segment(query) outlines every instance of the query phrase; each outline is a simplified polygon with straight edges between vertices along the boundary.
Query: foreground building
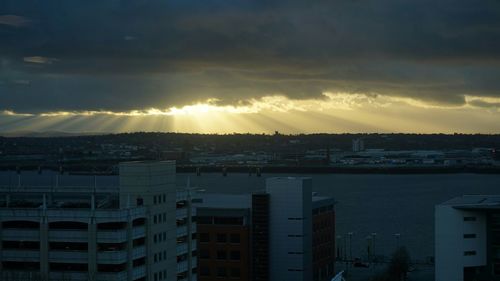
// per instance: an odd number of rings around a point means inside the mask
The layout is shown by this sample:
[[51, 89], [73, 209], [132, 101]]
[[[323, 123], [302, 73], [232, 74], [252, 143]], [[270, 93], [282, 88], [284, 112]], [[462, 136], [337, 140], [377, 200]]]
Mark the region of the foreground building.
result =
[[266, 191], [261, 193], [237, 195], [227, 194], [202, 194], [202, 202], [196, 203], [199, 240], [199, 280], [204, 281], [218, 280], [226, 278], [244, 281], [249, 280], [306, 280], [331, 280], [334, 275], [335, 223], [334, 202], [332, 198], [313, 196], [311, 178], [269, 178], [266, 184]]
[[69, 281], [90, 280], [100, 281], [119, 280], [129, 281], [196, 280], [196, 243], [193, 239], [197, 227], [192, 223], [190, 204], [190, 191], [177, 191], [175, 183], [175, 161], [161, 162], [133, 162], [120, 164], [120, 183], [118, 187], [95, 187], [31, 186], [3, 186], [0, 190], [0, 280], [65, 280]]
[[451, 280], [462, 281], [491, 281], [500, 280], [500, 196], [470, 195], [455, 198], [436, 206], [435, 213], [435, 281], [447, 281]]

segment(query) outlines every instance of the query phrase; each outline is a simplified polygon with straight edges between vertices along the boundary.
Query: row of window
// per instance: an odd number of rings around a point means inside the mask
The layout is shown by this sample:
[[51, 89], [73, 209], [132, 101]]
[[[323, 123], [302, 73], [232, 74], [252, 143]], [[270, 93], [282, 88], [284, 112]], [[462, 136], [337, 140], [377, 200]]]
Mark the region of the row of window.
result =
[[[235, 250], [229, 251], [221, 250], [217, 250], [216, 252], [216, 256], [215, 256], [217, 260], [227, 260], [229, 257], [229, 260], [235, 261], [239, 261], [241, 259], [241, 255], [240, 251]], [[205, 249], [201, 249], [200, 252], [200, 259], [210, 259], [212, 258], [211, 253], [209, 250]]]
[[313, 245], [324, 244], [333, 242], [334, 239], [332, 231], [318, 231], [313, 234]]
[[203, 216], [199, 216], [198, 219], [198, 224], [205, 225], [244, 225], [245, 221], [243, 217], [233, 217]]
[[155, 253], [154, 256], [154, 263], [161, 262], [162, 260], [166, 260], [167, 256], [167, 252], [166, 251], [162, 251], [162, 252]]
[[[88, 271], [88, 263], [63, 263], [49, 262], [49, 269], [52, 271], [73, 271], [80, 272]], [[21, 262], [3, 261], [2, 264], [3, 268], [7, 270], [40, 270], [40, 262]], [[121, 272], [127, 270], [127, 263], [123, 263], [121, 264], [97, 264], [97, 272]], [[135, 267], [144, 265], [146, 263], [146, 259], [143, 257], [133, 261], [133, 266]]]
[[464, 256], [475, 256], [476, 255], [476, 251], [464, 251]]
[[[69, 221], [58, 221], [49, 223], [49, 228], [54, 230], [58, 229], [63, 230], [88, 230], [88, 224], [83, 222]], [[2, 228], [9, 229], [39, 229], [40, 225], [38, 222], [26, 221], [6, 221], [2, 223]], [[125, 229], [127, 226], [127, 222], [107, 222], [103, 223], [97, 223], [97, 230], [114, 230]], [[137, 218], [132, 222], [133, 226], [141, 226], [145, 224], [145, 218]]]
[[[240, 244], [241, 240], [240, 234], [236, 233], [231, 233], [233, 234], [229, 234], [229, 243], [236, 244]], [[214, 240], [218, 243], [227, 243], [228, 241], [228, 235], [225, 233], [217, 233], [216, 236], [216, 240]], [[210, 233], [200, 233], [199, 236], [200, 242], [204, 243], [208, 243], [211, 242], [211, 237]]]
[[[241, 276], [241, 272], [240, 268], [235, 267], [231, 268], [221, 267], [217, 267], [214, 272], [216, 277], [221, 278], [229, 277], [232, 278], [240, 278]], [[207, 277], [212, 275], [213, 273], [212, 274], [213, 269], [209, 268], [211, 267], [209, 267], [203, 266], [199, 267], [199, 272], [200, 276], [202, 276]]]
[[329, 206], [324, 206], [319, 208], [313, 209], [313, 215], [315, 215], [331, 211], [333, 211], [334, 206], [332, 205], [327, 205]]
[[166, 213], [162, 213], [160, 214], [154, 215], [153, 218], [153, 223], [156, 224], [161, 223], [165, 223], [167, 220], [166, 215], [167, 215]]
[[334, 225], [333, 219], [329, 218], [331, 219], [323, 219], [319, 221], [315, 221], [313, 224], [313, 231], [315, 232], [320, 230], [325, 229], [329, 231]]
[[165, 278], [165, 281], [167, 277], [167, 273], [166, 270], [164, 270], [154, 273], [154, 281], [164, 280]]
[[[88, 243], [84, 242], [49, 242], [49, 250], [75, 251], [88, 251]], [[15, 249], [38, 250], [40, 247], [40, 242], [36, 241], [3, 241], [1, 246], [5, 249]], [[97, 243], [97, 251], [117, 251], [126, 250], [127, 244], [125, 243]], [[144, 245], [144, 238], [134, 239], [133, 247]]]
[[166, 202], [166, 194], [159, 194], [161, 195], [157, 195], [153, 196], [153, 203], [154, 205], [161, 204]]
[[167, 232], [161, 232], [163, 233], [155, 234], [154, 233], [153, 239], [154, 243], [160, 243], [164, 241], [166, 241], [167, 236]]

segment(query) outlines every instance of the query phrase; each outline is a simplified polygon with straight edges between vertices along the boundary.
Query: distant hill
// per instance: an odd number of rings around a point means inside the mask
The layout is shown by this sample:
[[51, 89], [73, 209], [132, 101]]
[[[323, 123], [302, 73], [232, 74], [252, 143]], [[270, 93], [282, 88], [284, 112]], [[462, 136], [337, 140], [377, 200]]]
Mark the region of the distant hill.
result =
[[5, 137], [27, 137], [40, 138], [63, 137], [88, 136], [97, 135], [104, 135], [108, 133], [98, 132], [83, 132], [73, 133], [71, 132], [53, 131], [40, 132], [36, 131], [25, 131], [19, 130], [21, 131], [1, 132], [0, 131], [0, 136]]

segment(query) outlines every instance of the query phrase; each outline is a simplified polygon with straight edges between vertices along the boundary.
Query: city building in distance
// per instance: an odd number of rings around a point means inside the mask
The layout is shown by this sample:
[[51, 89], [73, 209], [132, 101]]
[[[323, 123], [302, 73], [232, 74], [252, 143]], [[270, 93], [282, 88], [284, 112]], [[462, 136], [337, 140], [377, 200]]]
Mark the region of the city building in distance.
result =
[[450, 200], [436, 206], [435, 213], [435, 281], [442, 281], [456, 280], [461, 281], [491, 281], [500, 280], [500, 196], [472, 195], [465, 195]]
[[299, 178], [284, 177], [267, 179], [265, 192], [250, 194], [200, 194], [201, 202], [195, 204], [197, 210], [199, 261], [199, 280], [204, 281], [217, 280], [224, 278], [243, 280], [316, 280], [330, 280], [334, 277], [335, 235], [335, 202], [333, 198], [316, 196], [312, 192], [312, 182], [310, 178]]
[[54, 186], [0, 186], [0, 239], [0, 280], [69, 280], [73, 281], [84, 280], [106, 281], [115, 280], [152, 281], [169, 280], [196, 280], [196, 258], [193, 254], [196, 250], [196, 243], [193, 239], [196, 232], [196, 225], [192, 223], [190, 205], [190, 191], [178, 191], [175, 184], [175, 161], [163, 161], [159, 162], [131, 162], [121, 163], [119, 167], [119, 186], [104, 187], [100, 186], [58, 186], [57, 178]]

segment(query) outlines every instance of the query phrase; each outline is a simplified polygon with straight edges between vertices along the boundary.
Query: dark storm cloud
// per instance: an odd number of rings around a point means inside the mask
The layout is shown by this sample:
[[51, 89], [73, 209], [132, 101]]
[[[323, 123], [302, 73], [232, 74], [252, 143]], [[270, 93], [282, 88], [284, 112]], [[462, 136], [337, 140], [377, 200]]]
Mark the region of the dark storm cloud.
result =
[[374, 0], [294, 1], [206, 0], [202, 1], [150, 0], [59, 1], [5, 0], [0, 3], [0, 108], [26, 112], [69, 110], [125, 110], [153, 107], [167, 107], [215, 97], [226, 103], [273, 94], [282, 94], [294, 98], [320, 97], [323, 91], [337, 91], [357, 93], [373, 93], [417, 98], [432, 103], [457, 105], [465, 102], [464, 95], [500, 96], [500, 2], [492, 0], [476, 1], [436, 1]]

